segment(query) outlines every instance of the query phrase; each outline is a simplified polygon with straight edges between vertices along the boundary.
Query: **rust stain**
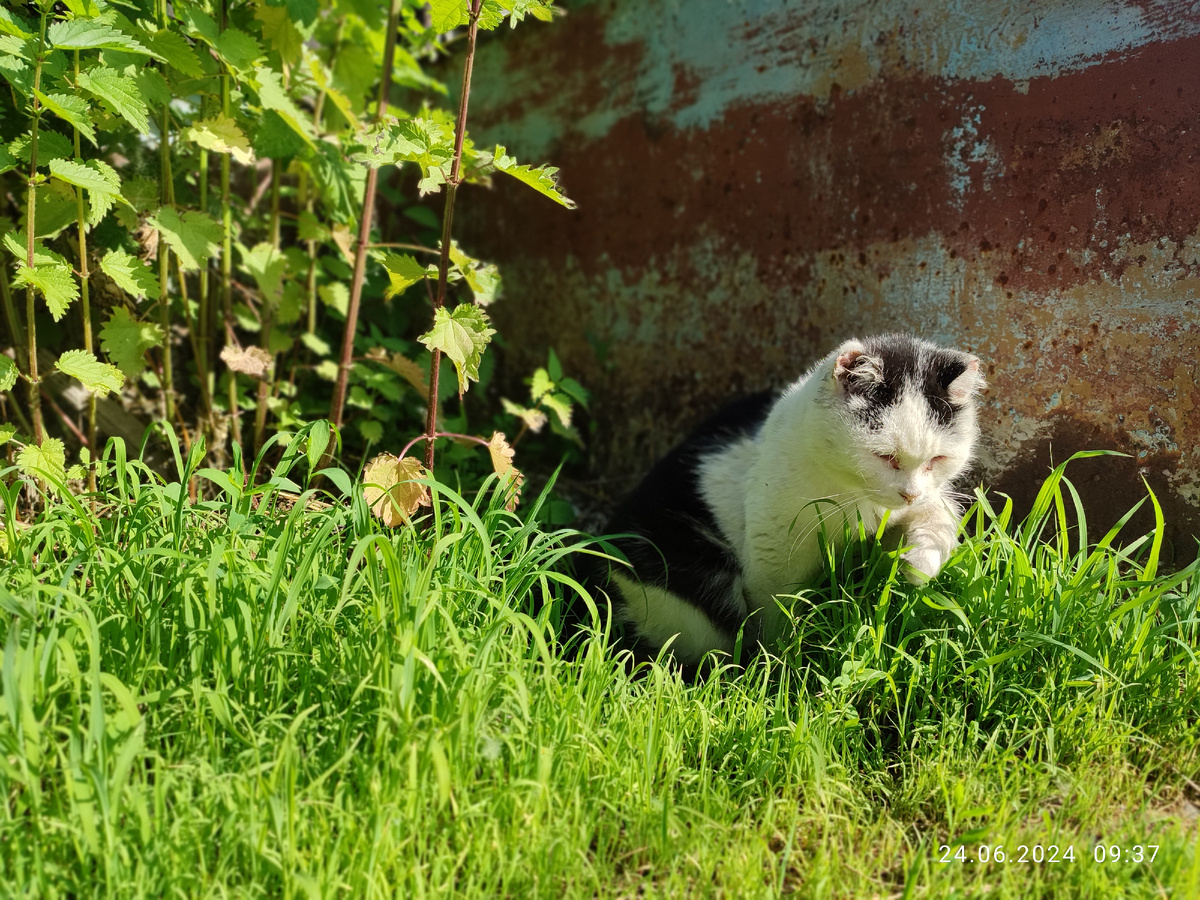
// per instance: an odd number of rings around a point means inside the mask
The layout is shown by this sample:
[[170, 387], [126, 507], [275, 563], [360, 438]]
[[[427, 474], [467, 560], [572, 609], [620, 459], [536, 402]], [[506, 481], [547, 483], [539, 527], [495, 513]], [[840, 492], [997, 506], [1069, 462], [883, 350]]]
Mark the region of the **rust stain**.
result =
[[[552, 152], [580, 209], [568, 213], [510, 182], [465, 198], [469, 245], [503, 264], [507, 300], [493, 308], [499, 327], [514, 343], [514, 373], [531, 367], [550, 344], [594, 390], [599, 428], [590, 446], [596, 471], [631, 480], [698, 418], [733, 394], [788, 382], [841, 337], [890, 329], [911, 330], [976, 350], [989, 364], [984, 471], [1002, 484], [1043, 474], [1051, 445], [1057, 459], [1084, 447], [1118, 447], [1134, 455], [1128, 463], [1106, 462], [1122, 490], [1140, 490], [1139, 472], [1149, 479], [1186, 529], [1200, 526], [1200, 196], [1200, 134], [1194, 60], [1200, 57], [1200, 36], [1149, 44], [1084, 70], [1025, 81], [959, 81], [932, 76], [890, 54], [886, 79], [872, 75], [876, 58], [865, 49], [805, 48], [802, 29], [780, 35], [796, 53], [821, 53], [830, 59], [828, 93], [731, 106], [704, 128], [679, 129], [666, 112], [621, 114], [593, 136], [578, 122], [563, 123]], [[619, 62], [596, 57], [604, 15], [583, 10], [590, 18], [553, 52], [577, 99], [579, 122], [594, 121], [629, 101], [619, 68], [637, 66], [641, 49], [622, 43]], [[682, 65], [671, 74], [675, 103], [694, 106], [707, 87]], [[511, 47], [506, 58], [516, 72], [533, 64]], [[495, 121], [514, 112], [510, 105], [481, 113]], [[576, 77], [585, 58], [595, 77]], [[560, 104], [543, 93], [531, 106]]]

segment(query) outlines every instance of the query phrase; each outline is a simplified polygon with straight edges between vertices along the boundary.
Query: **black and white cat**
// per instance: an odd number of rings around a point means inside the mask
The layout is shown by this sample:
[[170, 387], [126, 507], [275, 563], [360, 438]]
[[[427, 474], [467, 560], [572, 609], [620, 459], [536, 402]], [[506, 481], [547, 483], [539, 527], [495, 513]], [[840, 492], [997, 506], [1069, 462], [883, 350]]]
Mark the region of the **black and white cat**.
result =
[[616, 618], [640, 656], [653, 656], [669, 640], [676, 660], [691, 666], [712, 650], [731, 652], [742, 624], [767, 647], [779, 637], [784, 618], [773, 596], [795, 592], [821, 574], [818, 535], [823, 520], [828, 538], [840, 539], [845, 521], [875, 530], [889, 510], [889, 532], [898, 532], [906, 577], [917, 583], [936, 575], [955, 547], [961, 512], [949, 488], [968, 466], [978, 434], [975, 397], [985, 386], [977, 357], [900, 333], [844, 342], [780, 395], [759, 394], [720, 411], [661, 460], [615, 513], [607, 533], [632, 535], [613, 540], [633, 567], [611, 566], [606, 579]]

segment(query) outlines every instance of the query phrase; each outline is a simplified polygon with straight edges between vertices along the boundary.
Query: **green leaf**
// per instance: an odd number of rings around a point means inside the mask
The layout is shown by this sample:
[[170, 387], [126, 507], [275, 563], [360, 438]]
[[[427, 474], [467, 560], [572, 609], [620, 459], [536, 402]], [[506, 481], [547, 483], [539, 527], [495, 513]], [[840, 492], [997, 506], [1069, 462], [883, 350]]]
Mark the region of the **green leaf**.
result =
[[181, 216], [174, 207], [165, 207], [148, 219], [149, 224], [158, 230], [178, 257], [180, 265], [185, 271], [195, 271], [214, 254], [218, 252], [218, 243], [224, 235], [222, 227], [207, 214], [197, 211], [188, 211]]
[[346, 285], [340, 282], [332, 282], [322, 285], [318, 290], [318, 294], [322, 302], [327, 306], [339, 312], [344, 316], [348, 312], [349, 290]]
[[18, 162], [15, 156], [13, 156], [6, 145], [0, 144], [0, 174], [3, 174], [15, 168]]
[[468, 5], [466, 0], [430, 0], [431, 16], [431, 28], [438, 33], [444, 33], [466, 22], [468, 18]]
[[276, 7], [260, 3], [256, 9], [255, 16], [262, 24], [262, 36], [274, 50], [278, 51], [282, 62], [288, 65], [294, 65], [300, 60], [304, 37], [292, 22], [288, 7]]
[[40, 447], [32, 444], [26, 445], [17, 456], [16, 463], [23, 473], [31, 477], [49, 480], [52, 491], [57, 492], [55, 481], [60, 483], [66, 481], [65, 462], [66, 457], [64, 443], [58, 438], [46, 438]]
[[469, 256], [461, 251], [456, 242], [452, 241], [450, 254], [451, 260], [467, 282], [473, 293], [476, 304], [486, 307], [495, 300], [499, 289], [501, 280], [498, 268], [492, 264], [486, 264]]
[[406, 161], [416, 162], [424, 174], [418, 186], [422, 194], [438, 190], [449, 171], [454, 152], [453, 129], [431, 118], [418, 117], [392, 124], [378, 131], [364, 135], [361, 139], [366, 148], [351, 154], [351, 158], [374, 168]]
[[12, 389], [16, 382], [18, 375], [18, 369], [15, 362], [11, 358], [4, 354], [0, 353], [0, 391], [8, 391]]
[[554, 388], [554, 384], [547, 372], [544, 368], [538, 368], [534, 373], [531, 380], [530, 392], [531, 402], [536, 405], [542, 398]]
[[242, 71], [248, 71], [251, 65], [262, 56], [262, 49], [256, 40], [248, 34], [234, 27], [229, 27], [217, 37], [214, 46], [221, 59], [234, 69]]
[[506, 155], [504, 146], [497, 145], [494, 152], [494, 164], [497, 170], [505, 173], [524, 183], [569, 209], [576, 209], [576, 204], [562, 193], [554, 177], [559, 170], [555, 167], [546, 165], [535, 168], [525, 165], [517, 165], [515, 159]]
[[381, 423], [375, 420], [369, 419], [362, 419], [357, 423], [360, 433], [366, 441], [373, 443], [379, 442], [383, 436], [383, 427]]
[[15, 435], [17, 430], [15, 425], [11, 424], [0, 425], [0, 446], [7, 443]]
[[[8, 232], [3, 237], [3, 244], [18, 261], [23, 263], [28, 262], [26, 240], [26, 233], [23, 229], [19, 232]], [[65, 258], [56, 252], [44, 247], [40, 241], [35, 240], [33, 261], [35, 266], [50, 265], [58, 265], [70, 268], [69, 264]]]
[[104, 106], [124, 118], [141, 134], [149, 133], [148, 110], [142, 99], [138, 81], [111, 68], [101, 66], [80, 73], [77, 82], [80, 87], [98, 97]]
[[130, 380], [137, 378], [145, 367], [144, 358], [145, 350], [162, 344], [162, 332], [157, 324], [137, 321], [126, 308], [119, 307], [114, 308], [107, 322], [100, 331], [101, 347], [108, 356]]
[[[39, 130], [38, 157], [39, 166], [55, 158], [69, 158], [73, 156], [73, 148], [70, 140], [57, 132], [43, 128]], [[15, 138], [9, 143], [8, 148], [16, 158], [27, 164], [31, 161], [31, 133], [27, 132]]]
[[92, 144], [96, 146], [95, 129], [88, 115], [88, 103], [83, 97], [58, 93], [48, 95], [35, 89], [34, 94], [44, 107], [48, 109], [69, 123], [88, 139]]
[[[252, 136], [253, 151], [258, 158], [285, 159], [296, 156], [304, 152], [307, 144], [277, 112], [265, 109]], [[321, 182], [318, 177], [315, 182], [320, 186]]]
[[468, 389], [470, 380], [478, 380], [480, 360], [485, 349], [495, 331], [489, 327], [486, 314], [473, 304], [461, 304], [449, 313], [444, 307], [436, 310], [433, 328], [418, 340], [430, 350], [440, 350], [454, 363], [458, 377], [459, 393], [464, 393]]
[[214, 118], [196, 122], [182, 133], [185, 138], [210, 151], [222, 153], [230, 153], [240, 164], [247, 165], [254, 163], [254, 155], [248, 140], [242, 130], [232, 118], [219, 113]]
[[169, 29], [164, 29], [147, 35], [147, 41], [154, 53], [168, 64], [186, 77], [195, 78], [203, 76], [205, 72], [195, 51], [183, 36], [177, 32]]
[[23, 39], [34, 37], [33, 33], [28, 29], [34, 28], [31, 24], [4, 8], [0, 6], [0, 33]]
[[21, 286], [30, 285], [37, 289], [44, 297], [53, 319], [57, 321], [61, 319], [69, 306], [79, 295], [79, 287], [69, 266], [63, 265], [52, 264], [33, 267], [20, 266], [14, 284]]
[[427, 277], [427, 268], [410, 255], [389, 254], [384, 258], [383, 263], [389, 275], [389, 286], [385, 292], [385, 299], [390, 299], [410, 286]]
[[56, 368], [68, 375], [76, 378], [90, 391], [102, 397], [108, 393], [119, 391], [125, 381], [122, 372], [115, 366], [100, 361], [93, 355], [85, 350], [71, 350], [62, 354], [56, 363]]
[[563, 427], [570, 427], [572, 415], [572, 409], [570, 399], [567, 395], [555, 392], [545, 393], [541, 398], [540, 402], [555, 413]]
[[315, 149], [313, 141], [314, 133], [310, 118], [299, 110], [282, 86], [281, 74], [270, 69], [260, 66], [253, 71], [260, 103], [263, 108], [275, 111], [304, 141], [310, 148]]
[[271, 304], [277, 304], [282, 297], [282, 280], [286, 265], [286, 258], [269, 243], [261, 242], [249, 251], [239, 245], [243, 266], [254, 278], [265, 301]]
[[587, 410], [590, 399], [590, 393], [578, 382], [574, 378], [566, 377], [559, 382], [558, 388]]
[[113, 195], [119, 194], [121, 185], [119, 176], [113, 168], [103, 161], [92, 159], [84, 161], [55, 159], [50, 161], [49, 167], [52, 175], [65, 182], [97, 193]]
[[139, 298], [159, 299], [159, 284], [150, 267], [134, 256], [122, 250], [115, 249], [108, 251], [100, 263], [100, 267], [115, 283], [130, 295]]
[[[58, 235], [62, 230], [76, 223], [78, 208], [76, 193], [73, 187], [57, 180], [50, 180], [42, 184], [36, 189], [35, 218], [35, 238], [51, 238]], [[22, 208], [21, 224], [22, 232], [27, 226], [27, 210]]]
[[48, 28], [47, 37], [50, 43], [60, 50], [113, 49], [153, 56], [162, 59], [136, 40], [106, 24], [90, 19], [74, 19], [55, 23]]

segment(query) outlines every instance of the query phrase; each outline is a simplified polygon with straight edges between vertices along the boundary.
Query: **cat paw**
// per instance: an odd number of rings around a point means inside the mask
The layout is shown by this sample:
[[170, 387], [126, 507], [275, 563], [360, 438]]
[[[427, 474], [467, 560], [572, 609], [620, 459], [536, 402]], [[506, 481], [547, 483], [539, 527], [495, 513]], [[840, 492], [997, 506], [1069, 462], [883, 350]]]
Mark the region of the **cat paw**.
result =
[[942, 557], [936, 549], [916, 548], [903, 554], [901, 560], [905, 563], [901, 568], [902, 573], [909, 582], [915, 585], [921, 585], [936, 576], [942, 566]]

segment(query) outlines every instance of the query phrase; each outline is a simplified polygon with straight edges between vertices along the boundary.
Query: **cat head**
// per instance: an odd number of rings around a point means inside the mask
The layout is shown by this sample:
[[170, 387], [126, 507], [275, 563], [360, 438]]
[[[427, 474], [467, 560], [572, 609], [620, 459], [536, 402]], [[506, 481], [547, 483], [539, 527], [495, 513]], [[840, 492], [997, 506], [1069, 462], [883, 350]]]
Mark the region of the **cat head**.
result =
[[967, 468], [978, 433], [975, 414], [976, 396], [985, 386], [978, 359], [970, 354], [941, 347], [909, 335], [891, 334], [846, 342], [832, 355], [832, 371], [827, 383], [831, 405], [838, 415], [849, 465], [881, 506], [898, 509], [934, 495]]

